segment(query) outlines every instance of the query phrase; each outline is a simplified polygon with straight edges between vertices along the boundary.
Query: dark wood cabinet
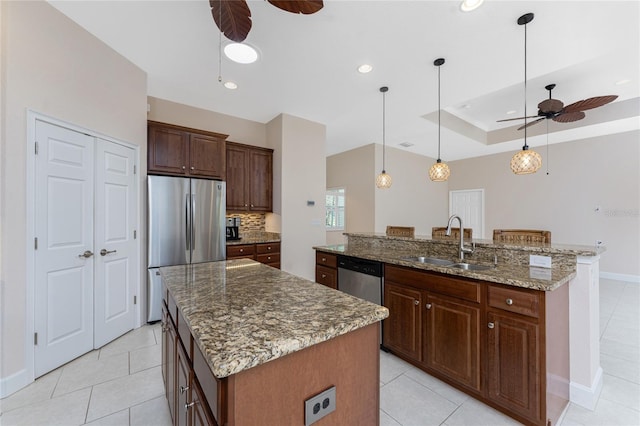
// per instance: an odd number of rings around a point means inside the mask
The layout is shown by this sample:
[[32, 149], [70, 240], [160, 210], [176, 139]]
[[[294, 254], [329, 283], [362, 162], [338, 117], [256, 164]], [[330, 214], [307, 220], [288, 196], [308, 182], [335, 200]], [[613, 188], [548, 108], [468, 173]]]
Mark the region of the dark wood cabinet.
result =
[[273, 212], [273, 150], [230, 142], [226, 146], [226, 170], [227, 192], [227, 212]]
[[318, 283], [337, 290], [338, 283], [337, 260], [337, 255], [316, 251], [316, 264], [315, 281]]
[[425, 332], [424, 345], [425, 363], [428, 367], [441, 373], [461, 384], [477, 391], [481, 391], [480, 368], [480, 307], [467, 302], [445, 297], [432, 293], [425, 293], [426, 299]]
[[270, 242], [268, 243], [246, 244], [241, 244], [227, 245], [226, 254], [228, 260], [246, 258], [251, 259], [275, 268], [280, 269], [280, 242]]
[[384, 304], [389, 310], [389, 317], [383, 321], [383, 346], [397, 353], [404, 355], [412, 360], [418, 362], [422, 362], [422, 296], [421, 292], [394, 282], [386, 281], [384, 291]]
[[175, 426], [187, 426], [191, 425], [190, 418], [190, 411], [189, 407], [190, 401], [190, 386], [192, 379], [192, 373], [188, 357], [182, 344], [179, 340], [176, 346], [176, 397]]
[[165, 381], [165, 394], [167, 399], [171, 417], [175, 419], [176, 411], [176, 344], [177, 332], [171, 316], [168, 314], [167, 307], [163, 305], [162, 342], [162, 370]]
[[187, 128], [168, 124], [148, 121], [148, 173], [153, 174], [184, 176], [218, 179], [224, 180], [226, 175], [226, 167], [225, 142], [227, 135]]

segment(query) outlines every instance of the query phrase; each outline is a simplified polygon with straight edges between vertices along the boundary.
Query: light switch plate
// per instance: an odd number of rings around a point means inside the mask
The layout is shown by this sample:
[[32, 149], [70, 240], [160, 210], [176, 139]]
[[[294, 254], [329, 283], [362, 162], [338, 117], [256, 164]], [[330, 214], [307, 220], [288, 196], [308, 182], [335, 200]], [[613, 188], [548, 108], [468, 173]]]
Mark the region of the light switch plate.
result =
[[534, 255], [530, 255], [530, 266], [533, 266], [545, 268], [551, 268], [552, 266], [552, 261], [551, 257], [547, 256]]

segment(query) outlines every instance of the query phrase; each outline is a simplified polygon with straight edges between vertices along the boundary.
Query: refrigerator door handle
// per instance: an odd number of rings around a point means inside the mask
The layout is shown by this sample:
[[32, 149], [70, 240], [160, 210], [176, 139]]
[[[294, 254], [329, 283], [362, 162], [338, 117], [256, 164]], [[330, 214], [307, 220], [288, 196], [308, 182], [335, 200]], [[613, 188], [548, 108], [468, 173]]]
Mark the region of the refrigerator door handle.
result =
[[196, 247], [196, 240], [195, 242], [196, 234], [196, 227], [194, 213], [196, 210], [196, 199], [195, 194], [192, 194], [191, 197], [192, 202], [191, 207], [191, 245], [193, 249], [193, 251]]
[[185, 232], [185, 245], [186, 245], [185, 249], [186, 251], [190, 251], [191, 243], [191, 234], [190, 227], [191, 229], [190, 223], [191, 217], [189, 209], [189, 204], [190, 194], [186, 194], [185, 207], [185, 225], [186, 227]]

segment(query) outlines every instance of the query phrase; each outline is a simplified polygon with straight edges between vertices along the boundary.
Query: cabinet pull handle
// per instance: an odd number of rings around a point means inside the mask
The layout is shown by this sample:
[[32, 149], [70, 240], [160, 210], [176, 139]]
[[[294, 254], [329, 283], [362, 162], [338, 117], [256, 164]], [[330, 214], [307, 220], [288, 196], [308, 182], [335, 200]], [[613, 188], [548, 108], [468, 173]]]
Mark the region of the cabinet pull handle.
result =
[[511, 298], [507, 298], [505, 302], [506, 302], [506, 304], [510, 306], [513, 305], [513, 300]]
[[491, 329], [493, 329], [495, 326], [493, 322], [489, 322], [488, 324], [488, 328]]
[[238, 250], [242, 253], [244, 252], [244, 249], [242, 249]]
[[187, 167], [183, 165], [182, 168], [182, 170], [185, 170], [186, 168]]
[[322, 260], [322, 262], [326, 262], [326, 258], [323, 257]]
[[196, 167], [192, 166], [191, 165], [190, 170], [195, 170], [195, 168]]
[[326, 278], [326, 274], [322, 274], [322, 278]]
[[269, 256], [268, 255], [267, 260], [271, 260], [271, 257]]
[[432, 308], [432, 304], [431, 303], [427, 303], [426, 305], [426, 309], [430, 309]]
[[185, 411], [186, 411], [190, 410], [188, 409], [195, 405], [195, 402], [190, 402], [192, 403], [185, 404], [184, 409], [185, 407]]
[[189, 388], [189, 386], [180, 386], [180, 394], [184, 394]]

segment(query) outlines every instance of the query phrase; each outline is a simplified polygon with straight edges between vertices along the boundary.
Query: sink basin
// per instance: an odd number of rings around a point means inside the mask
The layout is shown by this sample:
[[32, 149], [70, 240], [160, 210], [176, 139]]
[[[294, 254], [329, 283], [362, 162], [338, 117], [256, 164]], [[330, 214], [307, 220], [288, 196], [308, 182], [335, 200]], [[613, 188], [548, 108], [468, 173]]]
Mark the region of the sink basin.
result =
[[449, 266], [453, 264], [453, 262], [449, 260], [420, 256], [418, 257], [408, 257], [403, 259], [403, 260], [421, 263], [444, 266]]
[[466, 270], [473, 271], [478, 271], [491, 269], [495, 266], [486, 265], [482, 265], [465, 263], [454, 263], [456, 264], [452, 264], [448, 265], [448, 267]]

